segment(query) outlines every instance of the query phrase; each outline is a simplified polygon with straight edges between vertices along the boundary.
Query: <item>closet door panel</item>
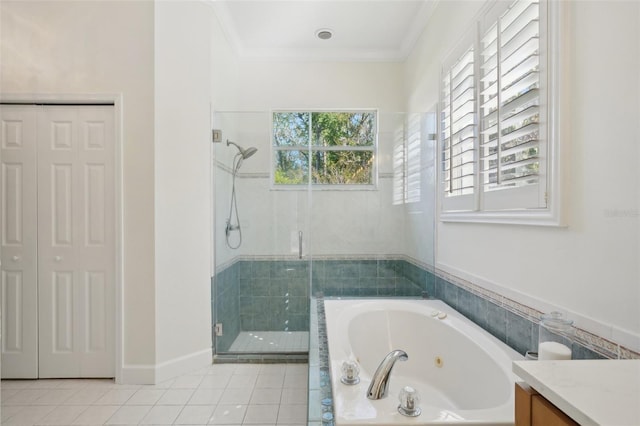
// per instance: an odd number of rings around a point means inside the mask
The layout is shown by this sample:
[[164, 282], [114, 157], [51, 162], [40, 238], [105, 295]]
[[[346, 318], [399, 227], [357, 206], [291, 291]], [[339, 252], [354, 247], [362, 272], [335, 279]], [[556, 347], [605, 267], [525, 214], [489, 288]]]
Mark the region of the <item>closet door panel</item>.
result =
[[37, 288], [37, 213], [36, 160], [36, 106], [9, 106], [1, 105], [0, 110], [0, 222], [1, 291], [2, 329], [2, 378], [38, 378], [38, 311]]
[[8, 106], [2, 105], [0, 110], [0, 251], [2, 266], [0, 277], [0, 307], [2, 311], [2, 378], [87, 377], [113, 377], [115, 373], [115, 234], [114, 123], [112, 106]]
[[[48, 280], [41, 280], [40, 295], [41, 314], [40, 343], [40, 377], [114, 377], [114, 256], [115, 238], [114, 232], [113, 125], [113, 111], [111, 107], [65, 107], [49, 107], [44, 110], [39, 133], [48, 136], [39, 141], [39, 271]], [[71, 299], [57, 297], [54, 283], [61, 277], [65, 277], [66, 293]], [[60, 351], [59, 341], [68, 342], [72, 350]], [[69, 320], [65, 327], [61, 326], [63, 318]]]
[[82, 197], [80, 201], [78, 213], [81, 239], [78, 243], [80, 247], [78, 258], [80, 265], [79, 272], [82, 285], [80, 291], [82, 349], [81, 370], [83, 376], [94, 377], [113, 377], [115, 373], [115, 226], [114, 126], [112, 107], [87, 107], [78, 111], [79, 139], [78, 161], [81, 172]]
[[74, 107], [45, 107], [38, 117], [38, 220], [39, 227], [38, 240], [39, 301], [40, 316], [39, 327], [39, 366], [41, 378], [64, 377], [81, 377], [78, 368], [80, 343], [77, 337], [79, 282], [77, 278], [77, 251], [76, 244], [78, 240], [76, 206], [81, 189], [78, 183], [77, 149], [78, 135]]

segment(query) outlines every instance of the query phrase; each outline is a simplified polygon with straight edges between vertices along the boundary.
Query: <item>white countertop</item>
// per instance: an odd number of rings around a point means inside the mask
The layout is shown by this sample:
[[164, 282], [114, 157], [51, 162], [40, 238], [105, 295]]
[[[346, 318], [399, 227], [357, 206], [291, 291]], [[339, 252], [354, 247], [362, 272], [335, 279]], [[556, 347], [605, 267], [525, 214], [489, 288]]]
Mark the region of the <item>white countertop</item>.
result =
[[562, 361], [529, 361], [513, 361], [513, 372], [552, 403], [581, 425], [632, 426], [640, 426], [640, 360], [584, 360]]

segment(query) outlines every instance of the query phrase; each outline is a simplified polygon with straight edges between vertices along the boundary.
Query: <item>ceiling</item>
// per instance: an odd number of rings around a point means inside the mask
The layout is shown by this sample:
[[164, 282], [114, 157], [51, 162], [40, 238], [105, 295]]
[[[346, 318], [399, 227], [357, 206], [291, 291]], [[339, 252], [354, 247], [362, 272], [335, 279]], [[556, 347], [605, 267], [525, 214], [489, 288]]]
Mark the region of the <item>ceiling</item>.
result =
[[[240, 58], [259, 59], [314, 60], [322, 61], [337, 60], [362, 61], [400, 61], [405, 59], [423, 30], [437, 0], [214, 0], [213, 5], [224, 31]], [[321, 29], [330, 29], [334, 36], [328, 40], [322, 40], [316, 37], [316, 32]]]

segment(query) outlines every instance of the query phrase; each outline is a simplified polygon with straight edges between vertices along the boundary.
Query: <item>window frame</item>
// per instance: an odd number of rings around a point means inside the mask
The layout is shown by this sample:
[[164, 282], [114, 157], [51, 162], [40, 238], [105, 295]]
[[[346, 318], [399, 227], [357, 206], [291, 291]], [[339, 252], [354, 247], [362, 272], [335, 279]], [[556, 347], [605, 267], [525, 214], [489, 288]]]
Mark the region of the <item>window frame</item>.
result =
[[[305, 191], [309, 189], [327, 191], [352, 191], [356, 190], [365, 191], [372, 191], [378, 189], [378, 179], [379, 125], [379, 109], [367, 108], [341, 109], [313, 109], [303, 108], [301, 109], [275, 109], [270, 111], [271, 122], [270, 123], [270, 146], [271, 152], [270, 157], [271, 161], [270, 168], [270, 189], [288, 191], [303, 190]], [[281, 113], [306, 113], [310, 114], [317, 113], [372, 113], [374, 116], [374, 130], [375, 134], [373, 146], [346, 146], [336, 147], [314, 146], [311, 139], [311, 130], [309, 133], [309, 140], [306, 145], [296, 146], [287, 146], [277, 147], [274, 143], [274, 114]], [[311, 164], [309, 164], [309, 179], [307, 183], [297, 184], [276, 184], [275, 179], [275, 169], [276, 165], [275, 156], [277, 151], [304, 151], [308, 151], [310, 158], [313, 152], [323, 151], [326, 152], [372, 152], [373, 158], [371, 169], [371, 183], [367, 184], [325, 184], [313, 183], [311, 173]], [[308, 126], [312, 126], [311, 119]]]
[[[540, 96], [540, 102], [546, 105], [546, 116], [540, 118], [546, 125], [544, 131], [546, 156], [540, 158], [541, 166], [546, 169], [544, 176], [540, 176], [540, 189], [546, 203], [546, 208], [522, 208], [512, 207], [501, 209], [489, 210], [484, 207], [484, 191], [481, 180], [480, 137], [480, 75], [477, 62], [473, 65], [477, 68], [474, 77], [476, 96], [474, 146], [474, 189], [471, 199], [454, 201], [456, 197], [445, 198], [444, 173], [442, 167], [443, 153], [442, 120], [438, 118], [438, 213], [441, 222], [461, 222], [549, 226], [566, 226], [566, 219], [563, 204], [564, 181], [561, 168], [565, 167], [569, 140], [569, 126], [561, 125], [568, 114], [569, 88], [568, 71], [570, 67], [568, 52], [570, 23], [565, 2], [539, 0], [541, 20], [545, 22], [540, 31], [540, 44], [546, 49], [545, 76], [540, 78], [547, 83]], [[501, 2], [489, 0], [473, 21], [473, 27], [441, 63], [439, 102], [439, 118], [443, 112], [443, 75], [446, 63], [453, 64], [457, 54], [461, 57], [465, 51], [464, 43], [473, 32], [475, 54], [474, 58], [478, 58], [479, 43], [483, 35], [480, 30], [482, 21], [488, 16], [496, 14], [494, 8]], [[518, 192], [508, 188], [512, 196]], [[546, 33], [542, 33], [542, 28], [546, 28]], [[509, 2], [509, 7], [515, 2]]]

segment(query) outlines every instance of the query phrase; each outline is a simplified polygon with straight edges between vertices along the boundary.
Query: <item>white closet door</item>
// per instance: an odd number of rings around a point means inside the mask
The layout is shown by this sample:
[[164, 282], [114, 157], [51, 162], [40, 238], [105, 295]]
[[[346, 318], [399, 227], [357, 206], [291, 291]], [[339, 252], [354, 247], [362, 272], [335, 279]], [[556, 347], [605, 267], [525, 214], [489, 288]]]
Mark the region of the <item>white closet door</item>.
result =
[[2, 350], [2, 378], [38, 378], [38, 353], [37, 240], [36, 137], [36, 106], [0, 106], [1, 133], [0, 138], [0, 190], [1, 262], [2, 268], [1, 272]]
[[114, 168], [113, 108], [108, 106], [47, 106], [38, 118], [38, 217], [39, 335], [39, 377], [113, 377], [115, 373], [114, 358], [114, 273], [115, 269]]

